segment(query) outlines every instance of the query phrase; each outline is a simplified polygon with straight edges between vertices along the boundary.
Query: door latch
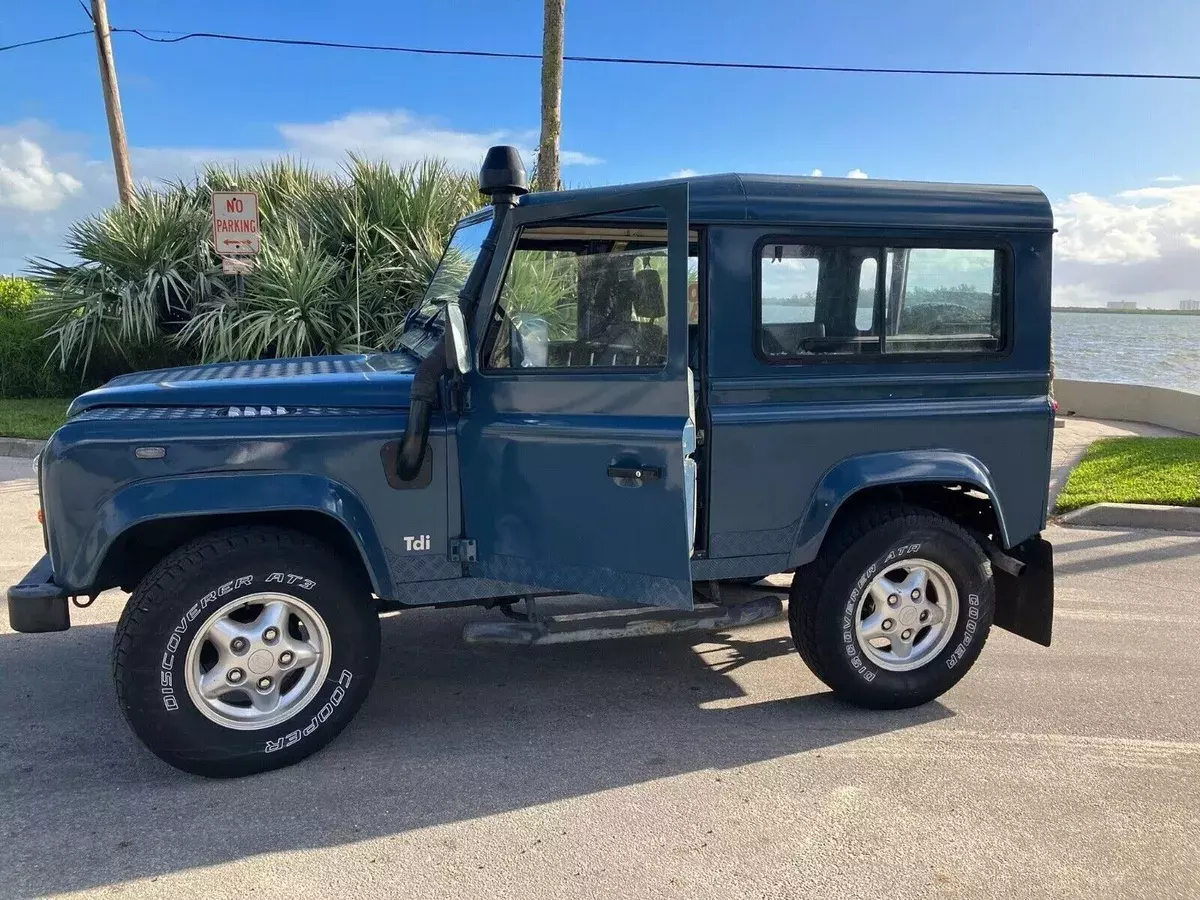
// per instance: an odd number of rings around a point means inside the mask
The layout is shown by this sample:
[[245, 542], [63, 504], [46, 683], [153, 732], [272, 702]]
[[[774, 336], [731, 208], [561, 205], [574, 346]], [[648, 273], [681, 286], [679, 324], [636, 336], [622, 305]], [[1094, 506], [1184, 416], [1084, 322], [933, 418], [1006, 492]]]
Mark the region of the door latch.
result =
[[659, 480], [664, 472], [660, 467], [646, 466], [608, 466], [607, 471], [608, 477], [615, 479], [639, 482]]

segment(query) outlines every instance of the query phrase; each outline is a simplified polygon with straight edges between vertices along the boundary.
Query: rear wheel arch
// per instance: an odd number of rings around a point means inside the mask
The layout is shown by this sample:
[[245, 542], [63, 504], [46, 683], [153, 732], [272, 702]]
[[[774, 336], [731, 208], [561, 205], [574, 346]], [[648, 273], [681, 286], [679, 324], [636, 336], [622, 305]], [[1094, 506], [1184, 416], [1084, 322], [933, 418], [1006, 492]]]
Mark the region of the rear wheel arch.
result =
[[837, 526], [856, 517], [871, 506], [902, 504], [921, 507], [941, 515], [974, 533], [989, 536], [1003, 548], [1011, 545], [1001, 501], [987, 468], [977, 459], [964, 453], [937, 451], [906, 451], [850, 457], [830, 468], [818, 482], [808, 507], [800, 521], [789, 562], [792, 568], [806, 565], [816, 558]]

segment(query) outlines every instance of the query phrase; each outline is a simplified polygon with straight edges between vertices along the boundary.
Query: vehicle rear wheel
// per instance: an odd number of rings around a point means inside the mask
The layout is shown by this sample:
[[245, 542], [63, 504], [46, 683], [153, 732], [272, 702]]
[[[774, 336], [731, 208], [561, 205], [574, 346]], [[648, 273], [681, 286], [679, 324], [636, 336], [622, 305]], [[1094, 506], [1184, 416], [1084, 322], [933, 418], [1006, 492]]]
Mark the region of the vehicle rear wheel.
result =
[[840, 697], [859, 706], [882, 709], [911, 707], [930, 701], [951, 688], [975, 662], [987, 638], [994, 614], [995, 596], [991, 565], [975, 538], [949, 519], [918, 507], [892, 506], [867, 510], [829, 535], [817, 560], [797, 572], [790, 595], [789, 620], [797, 650], [811, 670]]
[[118, 623], [113, 650], [113, 668], [119, 705], [136, 734], [151, 751], [173, 766], [192, 773], [216, 777], [240, 776], [277, 768], [299, 761], [329, 743], [349, 722], [368, 693], [379, 661], [379, 619], [361, 574], [309, 535], [276, 528], [236, 528], [207, 535], [182, 547], [160, 562], [134, 591]]

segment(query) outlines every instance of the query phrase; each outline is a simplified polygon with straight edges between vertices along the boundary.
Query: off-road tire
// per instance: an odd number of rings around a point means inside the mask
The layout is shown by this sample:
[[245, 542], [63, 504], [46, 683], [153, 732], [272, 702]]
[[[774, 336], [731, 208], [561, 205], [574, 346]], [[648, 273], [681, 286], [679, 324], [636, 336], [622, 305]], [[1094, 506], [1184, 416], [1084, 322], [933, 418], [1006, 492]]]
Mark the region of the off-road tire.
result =
[[[138, 738], [158, 757], [183, 771], [211, 777], [237, 777], [291, 765], [324, 747], [348, 724], [370, 690], [378, 664], [381, 630], [370, 592], [361, 572], [308, 534], [271, 527], [238, 527], [202, 536], [168, 555], [143, 578], [128, 602], [117, 626], [111, 658], [119, 706]], [[191, 699], [186, 685], [185, 670], [188, 648], [217, 609], [238, 598], [268, 589], [300, 598], [320, 615], [329, 631], [330, 667], [315, 695], [286, 720], [259, 730], [239, 730], [224, 726], [204, 715]]]
[[[920, 507], [897, 504], [871, 508], [840, 524], [828, 535], [816, 560], [796, 572], [789, 599], [789, 624], [798, 653], [813, 673], [842, 699], [860, 707], [876, 709], [906, 708], [929, 702], [950, 689], [971, 668], [986, 642], [995, 611], [995, 589], [990, 562], [972, 535], [947, 518]], [[902, 673], [881, 668], [860, 650], [851, 619], [865, 576], [885, 565], [889, 556], [919, 544], [919, 555], [941, 566], [952, 577], [959, 596], [958, 618], [946, 647], [919, 668]]]

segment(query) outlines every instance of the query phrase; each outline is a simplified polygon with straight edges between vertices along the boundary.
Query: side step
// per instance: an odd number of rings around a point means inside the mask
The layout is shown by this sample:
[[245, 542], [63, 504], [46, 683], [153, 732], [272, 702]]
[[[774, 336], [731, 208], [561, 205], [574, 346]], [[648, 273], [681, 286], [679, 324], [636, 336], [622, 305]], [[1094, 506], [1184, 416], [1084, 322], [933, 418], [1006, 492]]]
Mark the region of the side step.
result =
[[762, 596], [730, 607], [701, 602], [693, 610], [679, 612], [654, 608], [618, 609], [544, 617], [525, 622], [511, 621], [484, 621], [467, 623], [463, 630], [463, 641], [476, 645], [502, 644], [527, 646], [569, 643], [670, 634], [694, 631], [711, 631], [743, 626], [782, 616], [782, 601], [776, 596]]

